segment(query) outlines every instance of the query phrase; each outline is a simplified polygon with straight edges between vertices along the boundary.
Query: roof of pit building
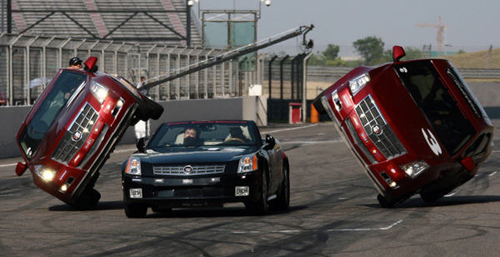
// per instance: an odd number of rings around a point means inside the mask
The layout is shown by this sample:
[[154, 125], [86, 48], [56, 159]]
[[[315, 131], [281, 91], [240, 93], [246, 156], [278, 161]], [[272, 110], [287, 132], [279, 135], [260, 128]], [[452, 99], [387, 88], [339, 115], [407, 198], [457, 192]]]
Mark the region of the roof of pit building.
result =
[[[186, 24], [187, 20], [186, 4], [185, 0], [61, 0], [12, 0], [12, 33], [20, 33], [24, 31], [24, 34], [65, 37], [84, 39], [102, 39], [120, 41], [148, 43], [157, 43], [167, 45], [186, 45], [184, 38], [187, 34]], [[191, 46], [201, 46], [201, 35], [195, 15], [191, 9]]]

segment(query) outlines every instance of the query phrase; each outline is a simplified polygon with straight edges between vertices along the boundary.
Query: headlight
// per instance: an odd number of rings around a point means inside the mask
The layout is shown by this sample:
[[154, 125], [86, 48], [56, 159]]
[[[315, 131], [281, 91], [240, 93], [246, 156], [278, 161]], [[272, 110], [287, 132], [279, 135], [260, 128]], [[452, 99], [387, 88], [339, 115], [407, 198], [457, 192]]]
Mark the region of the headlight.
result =
[[404, 170], [405, 173], [412, 178], [414, 178], [416, 177], [422, 172], [428, 168], [429, 168], [429, 165], [424, 161], [420, 161], [422, 160], [418, 161], [412, 162], [401, 166], [401, 169]]
[[353, 95], [356, 95], [370, 80], [369, 74], [367, 73], [364, 74], [353, 79], [349, 81], [349, 86], [351, 91]]
[[57, 172], [47, 167], [41, 166], [41, 165], [39, 166], [35, 166], [35, 168], [37, 175], [41, 177], [45, 182], [49, 182], [53, 180]]
[[91, 88], [91, 90], [93, 94], [101, 104], [102, 104], [107, 97], [108, 95], [108, 88], [96, 82], [93, 82]]
[[141, 165], [140, 158], [134, 157], [130, 157], [129, 161], [126, 168], [125, 173], [132, 175], [141, 175]]
[[248, 156], [243, 156], [240, 160], [238, 169], [238, 173], [242, 173], [254, 171], [258, 169], [258, 165], [257, 156], [255, 155], [246, 155]]

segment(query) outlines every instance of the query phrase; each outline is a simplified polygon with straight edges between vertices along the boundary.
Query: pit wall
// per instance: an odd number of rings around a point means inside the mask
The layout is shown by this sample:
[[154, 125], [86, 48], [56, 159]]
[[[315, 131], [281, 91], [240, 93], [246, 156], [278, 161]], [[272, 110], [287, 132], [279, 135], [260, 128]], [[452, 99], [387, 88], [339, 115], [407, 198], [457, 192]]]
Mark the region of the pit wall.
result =
[[[157, 120], [151, 120], [149, 124], [151, 133], [155, 131], [161, 123], [166, 122], [193, 120], [217, 120], [221, 119], [226, 120], [236, 119], [253, 120], [260, 126], [267, 126], [267, 99], [264, 97], [249, 96], [236, 98], [219, 99], [186, 100], [159, 102], [164, 108], [164, 114]], [[22, 155], [15, 142], [15, 138], [19, 128], [32, 106], [25, 106], [19, 107], [15, 106], [13, 107], [0, 107], [0, 118], [3, 124], [0, 128], [0, 158], [18, 157]], [[134, 127], [129, 127], [119, 144], [128, 144], [136, 142]]]

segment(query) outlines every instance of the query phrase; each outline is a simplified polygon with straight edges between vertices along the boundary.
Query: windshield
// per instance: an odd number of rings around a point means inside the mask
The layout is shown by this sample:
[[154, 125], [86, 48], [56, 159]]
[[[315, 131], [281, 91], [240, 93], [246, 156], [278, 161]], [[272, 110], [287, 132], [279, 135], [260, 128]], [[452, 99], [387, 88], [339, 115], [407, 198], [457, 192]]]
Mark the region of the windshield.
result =
[[433, 65], [430, 61], [420, 61], [418, 62], [412, 62], [394, 66], [396, 71], [416, 103], [422, 111], [445, 147], [451, 155], [456, 154], [460, 149], [476, 132], [469, 120], [462, 114], [455, 101], [450, 94], [447, 87], [443, 83]]
[[37, 100], [42, 102], [38, 109], [30, 121], [21, 133], [19, 139], [19, 143], [27, 158], [30, 159], [36, 151], [40, 143], [60, 112], [77, 89], [85, 84], [86, 75], [78, 72], [74, 72], [64, 69], [55, 82], [51, 90], [45, 98]]
[[256, 145], [260, 139], [260, 135], [256, 130], [255, 126], [252, 126], [253, 123], [243, 121], [225, 122], [192, 122], [170, 123], [164, 124], [155, 134], [149, 143], [147, 148], [180, 147], [209, 146], [243, 146]]

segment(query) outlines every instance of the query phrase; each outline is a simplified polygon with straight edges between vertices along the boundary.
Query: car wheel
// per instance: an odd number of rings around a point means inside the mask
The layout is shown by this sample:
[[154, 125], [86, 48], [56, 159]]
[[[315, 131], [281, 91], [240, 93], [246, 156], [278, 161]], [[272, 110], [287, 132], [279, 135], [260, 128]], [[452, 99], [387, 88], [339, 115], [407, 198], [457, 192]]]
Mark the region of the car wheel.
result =
[[163, 208], [157, 207], [153, 207], [151, 208], [153, 212], [163, 214], [168, 214], [172, 213], [172, 208]]
[[161, 105], [151, 99], [150, 99], [146, 97], [145, 100], [145, 102], [148, 106], [150, 110], [149, 117], [150, 118], [156, 120], [161, 117], [162, 113], [163, 113], [164, 109]]
[[267, 213], [268, 211], [267, 190], [267, 177], [265, 173], [266, 172], [262, 172], [262, 181], [260, 193], [258, 201], [254, 201], [245, 203], [246, 209], [251, 213], [257, 215], [263, 215]]
[[124, 208], [126, 216], [129, 218], [143, 218], [146, 216], [147, 212], [147, 206], [143, 204], [131, 203], [125, 203], [125, 208]]
[[88, 210], [94, 208], [97, 204], [101, 197], [101, 195], [98, 191], [93, 188], [89, 190], [85, 190], [73, 205], [76, 209], [81, 210]]
[[395, 202], [391, 201], [390, 201], [380, 194], [377, 195], [377, 199], [379, 203], [379, 205], [383, 208], [392, 208], [395, 204]]
[[437, 201], [439, 199], [445, 195], [446, 193], [439, 192], [433, 191], [429, 191], [431, 192], [421, 192], [420, 194], [420, 198], [425, 202], [429, 203]]
[[274, 209], [283, 211], [288, 209], [289, 208], [290, 200], [290, 186], [289, 171], [287, 166], [285, 165], [283, 168], [284, 176], [284, 180], [283, 178], [282, 184], [275, 200], [270, 203], [272, 208]]

